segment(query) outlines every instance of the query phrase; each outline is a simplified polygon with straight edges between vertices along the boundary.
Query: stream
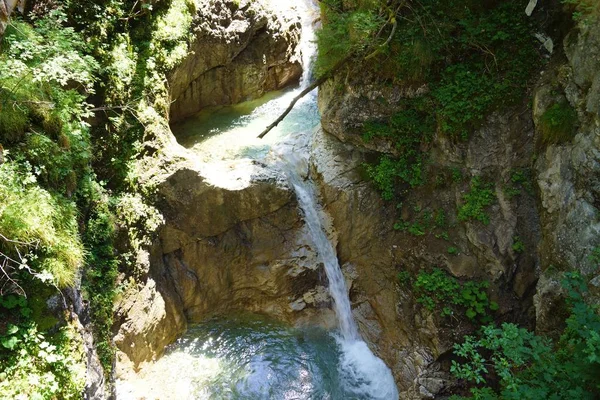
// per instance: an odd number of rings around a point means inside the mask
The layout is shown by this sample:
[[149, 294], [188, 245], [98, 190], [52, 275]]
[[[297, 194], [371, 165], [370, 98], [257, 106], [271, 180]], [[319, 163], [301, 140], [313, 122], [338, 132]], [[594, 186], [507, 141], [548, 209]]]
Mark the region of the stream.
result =
[[[258, 160], [283, 171], [295, 193], [310, 234], [310, 246], [316, 249], [327, 274], [329, 289], [337, 319], [338, 330], [330, 331], [317, 327], [294, 328], [262, 316], [247, 314], [232, 315], [191, 326], [185, 334], [167, 349], [165, 356], [143, 371], [147, 399], [185, 399], [364, 400], [396, 400], [398, 393], [391, 372], [383, 362], [373, 354], [361, 338], [353, 317], [347, 287], [333, 246], [326, 235], [321, 218], [322, 212], [316, 188], [307, 175], [309, 146], [313, 131], [319, 122], [316, 91], [304, 97], [286, 119], [262, 140], [255, 137], [284, 110], [292, 99], [309, 83], [310, 75], [306, 72], [298, 89], [271, 93], [260, 99], [233, 106], [207, 109], [172, 128], [180, 144], [195, 152], [200, 162], [208, 163], [221, 160], [240, 159]], [[310, 59], [315, 52], [310, 7], [304, 10], [303, 49], [305, 71], [310, 71]]]

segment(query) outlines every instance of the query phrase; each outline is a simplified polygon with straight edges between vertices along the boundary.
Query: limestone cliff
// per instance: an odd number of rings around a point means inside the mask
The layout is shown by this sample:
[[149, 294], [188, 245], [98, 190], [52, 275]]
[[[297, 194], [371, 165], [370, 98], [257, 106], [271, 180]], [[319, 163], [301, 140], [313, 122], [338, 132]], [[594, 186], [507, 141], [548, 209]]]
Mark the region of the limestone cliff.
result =
[[287, 7], [272, 7], [268, 1], [212, 1], [200, 2], [195, 18], [194, 31], [195, 36], [189, 55], [168, 76], [171, 100], [170, 118], [171, 122], [176, 122], [208, 106], [237, 104], [242, 101], [259, 97], [269, 91], [280, 89], [297, 82], [302, 72], [297, 46], [299, 41], [301, 26], [298, 16]]
[[[428, 183], [408, 191], [403, 198], [399, 215], [396, 205], [384, 202], [362, 173], [363, 164], [374, 159], [374, 151], [394, 155], [396, 150], [385, 139], [364, 142], [360, 135], [365, 121], [392, 114], [400, 99], [417, 97], [429, 90], [427, 86], [407, 88], [382, 85], [366, 73], [356, 77], [342, 72], [323, 87], [320, 93], [323, 132], [317, 134], [312, 153], [313, 172], [319, 181], [326, 206], [338, 235], [338, 255], [351, 282], [351, 300], [363, 334], [392, 369], [402, 392], [401, 398], [433, 398], [452, 386], [451, 378], [441, 371], [447, 370], [450, 347], [472, 328], [463, 321], [457, 326], [427, 311], [417, 303], [413, 292], [395, 277], [399, 271], [415, 274], [422, 268], [440, 266], [459, 279], [489, 280], [491, 296], [501, 305], [494, 319], [516, 321], [541, 333], [555, 333], [564, 319], [558, 271], [578, 270], [586, 274], [592, 273], [593, 265], [589, 258], [593, 248], [599, 244], [598, 193], [600, 89], [599, 62], [600, 32], [596, 23], [572, 29], [535, 85], [533, 110], [527, 104], [503, 109], [487, 117], [485, 123], [464, 142], [453, 141], [438, 132], [429, 147]], [[460, 222], [455, 214], [469, 188], [468, 176], [482, 176], [492, 183], [496, 201], [489, 209], [490, 223]], [[540, 127], [540, 118], [548, 108], [565, 100], [577, 111], [576, 133], [573, 139], [555, 144], [545, 144]], [[436, 235], [434, 230], [415, 234], [393, 228], [396, 220], [417, 221], [425, 211], [443, 210], [448, 219], [446, 235]], [[511, 193], [511, 177], [517, 171], [524, 171], [532, 185]], [[523, 243], [524, 252], [514, 245], [516, 237]], [[597, 286], [600, 279], [597, 275], [591, 282]]]

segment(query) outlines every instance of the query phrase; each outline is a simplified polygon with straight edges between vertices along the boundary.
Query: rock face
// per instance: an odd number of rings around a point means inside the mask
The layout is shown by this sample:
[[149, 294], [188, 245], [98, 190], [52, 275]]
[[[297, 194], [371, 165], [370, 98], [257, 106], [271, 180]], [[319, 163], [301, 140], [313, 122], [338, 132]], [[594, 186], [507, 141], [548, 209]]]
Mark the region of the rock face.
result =
[[[379, 86], [368, 77], [336, 77], [321, 89], [319, 102], [324, 132], [317, 135], [312, 154], [313, 172], [319, 181], [327, 211], [331, 214], [338, 239], [339, 258], [352, 285], [351, 298], [355, 315], [364, 336], [393, 370], [404, 399], [433, 398], [444, 393], [452, 383], [450, 377], [439, 371], [448, 368], [448, 356], [452, 343], [459, 341], [470, 328], [463, 322], [457, 327], [428, 312], [415, 302], [415, 293], [395, 277], [399, 271], [408, 271], [414, 276], [423, 268], [441, 267], [459, 279], [490, 281], [490, 296], [501, 305], [494, 319], [515, 321], [544, 334], [557, 334], [565, 318], [564, 302], [561, 297], [560, 270], [578, 270], [587, 275], [593, 285], [600, 285], [590, 254], [600, 243], [599, 199], [600, 137], [600, 25], [592, 24], [572, 31], [563, 42], [567, 64], [555, 63], [544, 72], [534, 92], [533, 110], [523, 106], [490, 115], [484, 125], [472, 135], [467, 143], [454, 143], [437, 134], [429, 150], [430, 164], [426, 172], [429, 183], [409, 191], [402, 200], [400, 218], [405, 221], [423, 221], [424, 215], [445, 210], [447, 239], [432, 229], [416, 234], [393, 230], [398, 217], [396, 204], [386, 204], [360, 174], [362, 163], [372, 160], [374, 151], [393, 155], [395, 150], [385, 141], [364, 143], [361, 138], [361, 126], [369, 119], [390, 115], [399, 99], [417, 96], [428, 91], [427, 87], [405, 88]], [[456, 213], [467, 191], [469, 176], [480, 176], [492, 183], [496, 201], [487, 211], [490, 217], [490, 225], [458, 221]], [[541, 117], [550, 106], [563, 101], [568, 102], [578, 113], [577, 133], [572, 140], [559, 144], [543, 144], [539, 127]], [[511, 194], [511, 177], [516, 171], [525, 173], [528, 184]], [[591, 301], [599, 302], [599, 287], [593, 286]], [[524, 252], [514, 246], [517, 236], [523, 242]], [[448, 254], [451, 245], [458, 254]]]
[[261, 313], [295, 324], [315, 323], [326, 326], [336, 320], [329, 309], [330, 301], [323, 279], [322, 267], [309, 243], [307, 230], [299, 213], [294, 195], [281, 173], [265, 165], [249, 160], [207, 163], [197, 166], [190, 161], [178, 165], [157, 184], [160, 209], [165, 215], [165, 223], [149, 255], [150, 277], [145, 287], [119, 305], [120, 330], [115, 340], [119, 350], [118, 374], [123, 377], [130, 371], [160, 356], [164, 347], [175, 339], [185, 328], [187, 322], [199, 322], [212, 316], [245, 311]]
[[[434, 266], [444, 267], [455, 277], [490, 281], [492, 297], [501, 305], [500, 314], [508, 313], [525, 322], [533, 312], [530, 294], [535, 286], [537, 257], [516, 254], [512, 249], [513, 237], [520, 234], [533, 249], [538, 235], [534, 199], [524, 192], [518, 204], [502, 197], [502, 187], [496, 188], [499, 199], [490, 213], [492, 219], [488, 227], [478, 223], [457, 224], [455, 211], [468, 185], [464, 182], [439, 188], [425, 187], [416, 190], [403, 200], [410, 210], [403, 213], [406, 218], [416, 210], [446, 210], [448, 241], [428, 232], [424, 237], [394, 230], [397, 215], [395, 205], [385, 204], [372, 186], [360, 176], [361, 164], [369, 159], [370, 154], [321, 131], [315, 139], [312, 157], [313, 171], [320, 184], [326, 210], [331, 214], [338, 241], [338, 256], [345, 272], [352, 284], [350, 293], [355, 316], [363, 336], [391, 368], [402, 392], [401, 398], [421, 398], [421, 393], [432, 393], [421, 381], [429, 384], [432, 378], [441, 392], [449, 385], [449, 377], [435, 371], [441, 367], [438, 362], [469, 329], [469, 323], [453, 328], [450, 322], [434, 315], [418, 305], [410, 285], [402, 285], [395, 276], [401, 271], [408, 271], [415, 275], [422, 269]], [[442, 171], [452, 164], [459, 150], [476, 173], [495, 173], [509, 180], [510, 170], [521, 162], [533, 135], [531, 121], [513, 119], [511, 129], [510, 116], [498, 116], [482, 128], [465, 148], [444, 148], [448, 143], [438, 142], [435, 168]], [[461, 249], [457, 255], [448, 254], [449, 245]], [[521, 135], [529, 129], [529, 135]]]
[[595, 282], [599, 282], [597, 263], [590, 258], [594, 248], [600, 245], [600, 219], [597, 212], [600, 207], [600, 71], [597, 66], [600, 61], [600, 25], [591, 24], [572, 31], [563, 42], [567, 63], [548, 71], [548, 77], [544, 79], [536, 91], [534, 101], [534, 120], [539, 126], [541, 117], [547, 109], [558, 102], [566, 100], [578, 113], [578, 123], [573, 140], [566, 143], [548, 146], [542, 150], [535, 164], [540, 200], [539, 208], [543, 234], [540, 250], [544, 272], [537, 289], [536, 302], [537, 330], [542, 333], [556, 334], [561, 322], [559, 317], [563, 315], [559, 278], [558, 273], [563, 270], [578, 270], [591, 279], [595, 302], [599, 302], [600, 291]]
[[189, 56], [171, 72], [168, 78], [172, 103], [169, 117], [172, 123], [191, 115], [207, 106], [228, 105], [259, 97], [269, 91], [279, 89], [298, 82], [302, 69], [299, 61], [298, 46], [301, 30], [301, 24], [298, 15], [290, 11], [290, 6], [272, 5], [269, 0], [252, 1], [248, 0], [212, 0], [199, 3], [194, 30], [195, 36]]
[[23, 10], [24, 0], [0, 0], [0, 39], [1, 39], [8, 24], [9, 19], [11, 15], [17, 7], [21, 11]]

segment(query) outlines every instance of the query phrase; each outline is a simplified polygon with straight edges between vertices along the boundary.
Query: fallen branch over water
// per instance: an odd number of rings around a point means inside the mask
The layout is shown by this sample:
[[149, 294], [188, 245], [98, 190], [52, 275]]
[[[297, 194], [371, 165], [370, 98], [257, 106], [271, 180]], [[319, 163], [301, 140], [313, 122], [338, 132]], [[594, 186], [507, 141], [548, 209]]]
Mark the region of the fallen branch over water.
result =
[[291, 111], [299, 100], [329, 79], [329, 78], [345, 64], [350, 60], [353, 54], [349, 54], [323, 75], [303, 90], [291, 101], [289, 105], [283, 113], [271, 124], [257, 137], [262, 139], [262, 138], [280, 123]]

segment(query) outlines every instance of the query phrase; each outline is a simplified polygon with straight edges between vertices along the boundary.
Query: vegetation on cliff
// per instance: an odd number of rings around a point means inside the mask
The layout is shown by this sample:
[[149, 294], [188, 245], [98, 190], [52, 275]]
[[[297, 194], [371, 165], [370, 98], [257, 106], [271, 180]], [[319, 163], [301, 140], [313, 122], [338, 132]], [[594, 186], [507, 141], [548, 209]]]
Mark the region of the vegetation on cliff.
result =
[[[489, 213], [494, 207], [504, 213], [525, 196], [535, 196], [532, 166], [536, 155], [526, 153], [524, 163], [502, 170], [502, 176], [491, 174], [479, 157], [471, 155], [474, 131], [497, 132], [483, 125], [493, 116], [511, 109], [528, 112], [531, 90], [538, 71], [544, 66], [544, 50], [534, 35], [540, 31], [534, 19], [525, 14], [526, 2], [453, 0], [448, 2], [399, 0], [395, 1], [329, 1], [321, 3], [324, 27], [319, 36], [318, 72], [324, 74], [349, 51], [355, 57], [333, 81], [330, 95], [353, 97], [357, 93], [383, 103], [378, 117], [362, 124], [359, 118], [351, 120], [340, 138], [344, 140], [356, 133], [361, 134], [366, 148], [384, 151], [376, 162], [365, 165], [367, 174], [386, 201], [396, 201], [399, 219], [393, 228], [409, 233], [399, 264], [406, 262], [411, 269], [403, 269], [398, 276], [402, 288], [408, 290], [417, 310], [428, 310], [437, 320], [453, 315], [454, 328], [470, 327], [472, 334], [454, 348], [452, 370], [460, 382], [454, 392], [480, 399], [597, 398], [600, 389], [591, 377], [598, 375], [598, 310], [583, 284], [588, 278], [572, 272], [566, 273], [567, 308], [562, 336], [556, 339], [539, 336], [509, 321], [519, 320], [514, 309], [492, 315], [491, 298], [497, 299], [505, 294], [490, 293], [473, 277], [485, 275], [485, 266], [476, 272], [465, 265], [468, 256], [454, 263], [462, 251], [448, 232], [447, 216], [453, 225], [459, 227], [479, 265], [488, 262], [487, 254], [496, 253], [499, 265], [509, 258], [515, 262], [508, 279], [515, 279], [522, 264], [517, 261], [535, 250], [519, 231], [497, 236], [498, 224], [488, 229], [498, 217]], [[581, 121], [581, 110], [575, 110], [566, 98], [544, 110], [537, 127], [543, 146], [571, 143]], [[598, 15], [597, 2], [582, 0], [563, 1], [567, 26], [570, 12], [582, 26], [595, 22]], [[507, 250], [494, 248], [488, 253], [474, 247], [488, 244], [473, 237], [479, 233], [494, 236], [491, 246], [505, 246], [494, 241], [497, 237], [507, 243]], [[447, 157], [451, 164], [435, 165], [430, 153], [431, 148]], [[443, 247], [445, 254], [415, 255], [438, 247], [439, 239], [451, 242]], [[496, 276], [494, 291], [504, 290], [502, 279]], [[459, 279], [451, 277], [440, 268], [445, 263]], [[421, 195], [433, 198], [448, 194], [441, 200], [414, 198]], [[523, 303], [531, 299], [532, 294], [518, 295]], [[432, 260], [439, 264], [420, 267], [419, 263]], [[460, 157], [469, 158], [470, 175], [463, 176], [468, 162]], [[457, 311], [465, 307], [471, 311], [466, 317]], [[460, 296], [466, 288], [471, 289], [466, 299]], [[481, 157], [496, 157], [493, 150]], [[579, 266], [559, 266], [565, 271]], [[460, 189], [444, 190], [458, 184]], [[473, 295], [474, 305], [467, 305]], [[490, 323], [490, 315], [498, 321]], [[386, 86], [396, 89], [385, 92]]]
[[[0, 245], [0, 340], [1, 375], [0, 398], [17, 398], [16, 393], [29, 398], [78, 398], [83, 390], [81, 374], [74, 371], [81, 365], [82, 347], [64, 339], [67, 331], [72, 339], [79, 334], [66, 326], [71, 319], [63, 289], [80, 284], [89, 308], [97, 349], [107, 374], [115, 361], [112, 340], [113, 309], [115, 297], [132, 281], [117, 278], [120, 271], [125, 277], [143, 273], [135, 270], [134, 253], [149, 240], [148, 234], [161, 222], [158, 213], [143, 200], [149, 193], [138, 187], [134, 162], [145, 149], [142, 143], [155, 138], [167, 129], [168, 95], [164, 74], [187, 53], [194, 1], [178, 0], [162, 3], [151, 13], [153, 6], [145, 1], [109, 0], [89, 4], [73, 1], [57, 4], [41, 1], [35, 2], [32, 13], [11, 20], [2, 41], [0, 53]], [[25, 391], [23, 380], [41, 377]]]
[[436, 131], [457, 141], [466, 140], [471, 132], [482, 124], [486, 116], [498, 108], [513, 105], [522, 100], [532, 75], [539, 67], [541, 60], [533, 33], [533, 24], [523, 12], [523, 6], [518, 2], [494, 1], [485, 3], [468, 0], [455, 0], [442, 4], [436, 1], [398, 1], [389, 2], [332, 2], [322, 3], [324, 27], [319, 34], [319, 53], [317, 71], [323, 73], [348, 52], [354, 53], [357, 64], [381, 82], [413, 89], [425, 86], [420, 95], [407, 97], [401, 101], [396, 114], [386, 119], [373, 121], [364, 127], [364, 140], [380, 137], [392, 142], [400, 156], [392, 157], [384, 155], [378, 163], [368, 167], [368, 172], [387, 200], [405, 188], [425, 183], [428, 157], [426, 150]]

